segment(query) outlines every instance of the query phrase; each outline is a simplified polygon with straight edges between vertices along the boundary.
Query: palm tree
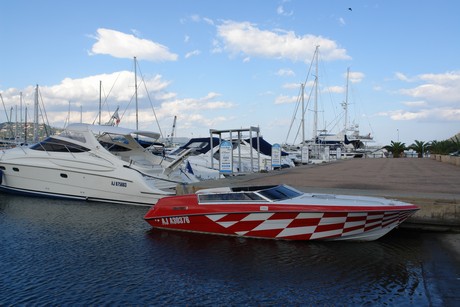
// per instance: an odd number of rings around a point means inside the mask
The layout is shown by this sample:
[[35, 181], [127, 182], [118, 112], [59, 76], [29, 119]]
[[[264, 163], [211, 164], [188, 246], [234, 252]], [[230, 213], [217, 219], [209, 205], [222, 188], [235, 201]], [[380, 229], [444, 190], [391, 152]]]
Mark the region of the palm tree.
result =
[[428, 142], [421, 141], [415, 140], [413, 144], [409, 146], [409, 149], [411, 149], [417, 152], [418, 154], [418, 158], [422, 158], [427, 151], [428, 151], [430, 147], [430, 143]]
[[399, 158], [406, 148], [405, 143], [391, 141], [391, 144], [383, 147], [384, 148], [390, 152], [392, 153], [394, 158]]
[[431, 153], [435, 154], [446, 155], [456, 150], [456, 143], [450, 140], [436, 141], [437, 140], [433, 141], [432, 142], [430, 148]]

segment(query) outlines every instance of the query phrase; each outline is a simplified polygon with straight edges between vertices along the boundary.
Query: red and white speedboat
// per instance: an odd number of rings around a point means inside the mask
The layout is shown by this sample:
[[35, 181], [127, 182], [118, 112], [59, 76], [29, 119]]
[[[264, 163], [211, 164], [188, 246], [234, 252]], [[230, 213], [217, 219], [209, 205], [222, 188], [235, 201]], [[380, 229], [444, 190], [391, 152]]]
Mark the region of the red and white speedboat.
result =
[[419, 209], [417, 206], [400, 201], [374, 197], [339, 195], [304, 193], [285, 185], [276, 186], [231, 188], [216, 188], [201, 190], [194, 194], [161, 198], [147, 213], [144, 218], [153, 228], [256, 238], [291, 240], [340, 240], [371, 241], [380, 238], [400, 224]]

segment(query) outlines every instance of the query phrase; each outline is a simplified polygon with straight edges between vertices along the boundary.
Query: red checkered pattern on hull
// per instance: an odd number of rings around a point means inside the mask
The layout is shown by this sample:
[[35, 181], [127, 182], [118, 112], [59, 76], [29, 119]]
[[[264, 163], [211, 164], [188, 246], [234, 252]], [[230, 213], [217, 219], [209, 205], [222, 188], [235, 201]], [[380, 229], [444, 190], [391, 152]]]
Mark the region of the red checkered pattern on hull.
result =
[[387, 212], [342, 212], [320, 213], [277, 213], [263, 212], [259, 213], [207, 215], [208, 218], [233, 233], [240, 236], [270, 238], [305, 240], [324, 239], [350, 236], [355, 235], [369, 231], [396, 226], [406, 219], [413, 211], [405, 211], [399, 212], [389, 211]]

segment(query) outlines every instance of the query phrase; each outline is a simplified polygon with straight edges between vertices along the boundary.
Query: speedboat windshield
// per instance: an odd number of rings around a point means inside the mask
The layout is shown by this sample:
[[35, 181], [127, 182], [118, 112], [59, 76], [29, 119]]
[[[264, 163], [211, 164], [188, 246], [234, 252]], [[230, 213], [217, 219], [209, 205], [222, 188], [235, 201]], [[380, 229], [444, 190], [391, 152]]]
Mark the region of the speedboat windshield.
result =
[[263, 190], [259, 191], [258, 193], [267, 198], [273, 201], [277, 201], [282, 200], [289, 199], [303, 195], [302, 194], [302, 193], [290, 187], [284, 185], [280, 185], [278, 186], [273, 187]]
[[214, 189], [204, 190], [197, 192], [199, 201], [200, 203], [219, 202], [232, 202], [265, 201], [274, 202], [294, 198], [302, 195], [302, 193], [286, 185], [279, 185], [277, 186], [271, 186], [257, 189], [253, 187], [248, 187], [225, 189]]

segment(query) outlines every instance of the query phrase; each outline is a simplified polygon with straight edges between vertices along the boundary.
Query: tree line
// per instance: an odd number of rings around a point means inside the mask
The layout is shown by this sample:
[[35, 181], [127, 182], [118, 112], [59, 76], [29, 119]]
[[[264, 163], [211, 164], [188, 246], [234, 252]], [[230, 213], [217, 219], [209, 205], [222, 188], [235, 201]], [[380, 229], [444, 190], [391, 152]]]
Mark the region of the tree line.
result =
[[406, 146], [406, 144], [402, 142], [397, 142], [391, 141], [390, 145], [382, 147], [392, 153], [393, 157], [396, 158], [401, 157], [405, 150], [414, 150], [418, 154], [419, 159], [428, 154], [435, 154], [446, 155], [450, 154], [459, 155], [460, 149], [460, 140], [458, 136], [453, 137], [453, 138], [441, 141], [436, 141], [436, 140], [429, 142], [415, 140], [413, 144]]

